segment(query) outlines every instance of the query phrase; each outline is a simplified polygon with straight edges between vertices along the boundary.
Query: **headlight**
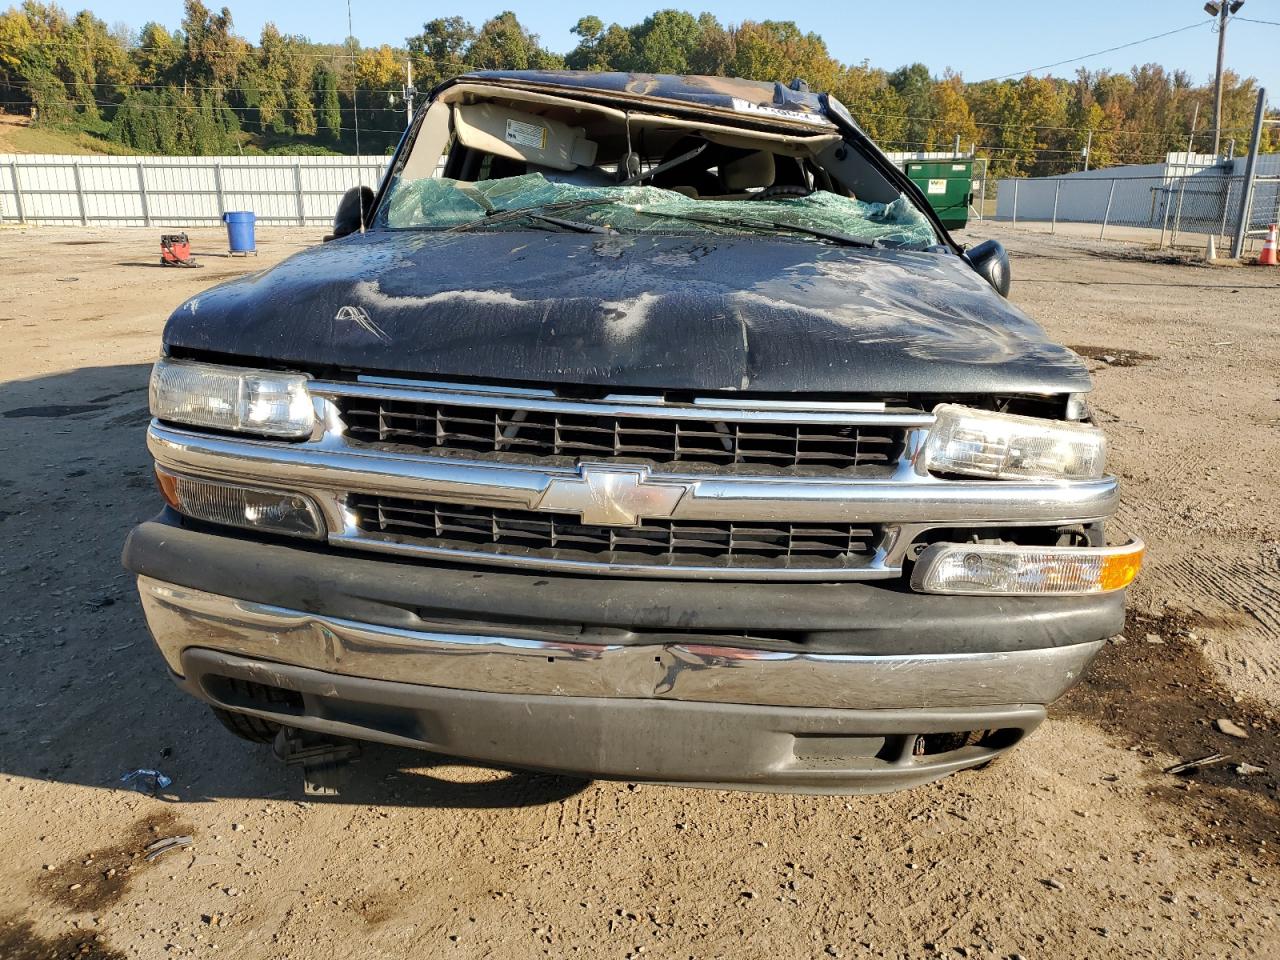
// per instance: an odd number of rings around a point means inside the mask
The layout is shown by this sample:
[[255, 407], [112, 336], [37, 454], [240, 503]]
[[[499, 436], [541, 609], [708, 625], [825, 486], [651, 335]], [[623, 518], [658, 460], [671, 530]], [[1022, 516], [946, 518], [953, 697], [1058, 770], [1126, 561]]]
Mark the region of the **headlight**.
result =
[[150, 383], [150, 405], [152, 415], [160, 419], [195, 426], [284, 438], [304, 438], [311, 434], [315, 421], [314, 409], [308, 389], [306, 376], [161, 358], [154, 366]]
[[934, 408], [935, 420], [917, 462], [917, 471], [969, 475], [1000, 479], [1094, 479], [1102, 476], [1105, 464], [1106, 444], [1105, 435], [1095, 427], [1083, 424], [988, 412], [945, 403]]
[[1132, 582], [1141, 567], [1144, 551], [1143, 542], [1136, 540], [1120, 547], [1029, 547], [1009, 545], [942, 543], [929, 546], [916, 561], [911, 583], [914, 590], [926, 593], [970, 595], [1064, 595], [1105, 593], [1125, 588]]

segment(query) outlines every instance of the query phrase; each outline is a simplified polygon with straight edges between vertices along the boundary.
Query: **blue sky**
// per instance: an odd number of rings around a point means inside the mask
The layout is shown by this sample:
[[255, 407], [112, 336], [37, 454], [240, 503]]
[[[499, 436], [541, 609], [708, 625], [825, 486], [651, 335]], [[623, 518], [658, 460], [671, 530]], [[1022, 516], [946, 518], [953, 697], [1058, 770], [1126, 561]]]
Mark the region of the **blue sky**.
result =
[[[981, 80], [1063, 60], [1196, 23], [1204, 25], [1175, 35], [1086, 60], [1081, 65], [1124, 70], [1137, 63], [1154, 62], [1187, 70], [1198, 83], [1212, 79], [1217, 41], [1201, 0], [1084, 0], [1009, 3], [920, 0], [829, 0], [822, 2], [763, 0], [714, 0], [688, 5], [657, 0], [650, 5], [614, 0], [459, 2], [414, 4], [352, 2], [355, 35], [365, 44], [400, 43], [433, 17], [460, 13], [475, 23], [509, 8], [552, 49], [563, 53], [575, 44], [569, 30], [580, 16], [594, 14], [604, 20], [631, 24], [662, 5], [713, 13], [723, 22], [773, 18], [795, 20], [802, 28], [822, 34], [834, 56], [845, 62], [868, 60], [875, 66], [889, 68], [920, 60], [937, 73], [948, 67], [961, 71], [967, 80]], [[346, 0], [273, 0], [269, 4], [235, 0], [205, 0], [214, 9], [225, 3], [231, 8], [237, 32], [255, 40], [264, 22], [271, 19], [285, 33], [299, 33], [318, 41], [339, 41], [348, 33]], [[1245, 75], [1257, 76], [1272, 92], [1271, 102], [1280, 102], [1280, 27], [1240, 21], [1229, 27], [1227, 65]], [[97, 0], [84, 4], [62, 1], [71, 11], [85, 5], [108, 23], [123, 22], [136, 29], [147, 18], [175, 27], [181, 20], [182, 0], [155, 0], [144, 6], [133, 0]], [[1280, 22], [1280, 0], [1248, 0], [1238, 16]], [[1077, 66], [1072, 63], [1051, 72], [1068, 76]]]

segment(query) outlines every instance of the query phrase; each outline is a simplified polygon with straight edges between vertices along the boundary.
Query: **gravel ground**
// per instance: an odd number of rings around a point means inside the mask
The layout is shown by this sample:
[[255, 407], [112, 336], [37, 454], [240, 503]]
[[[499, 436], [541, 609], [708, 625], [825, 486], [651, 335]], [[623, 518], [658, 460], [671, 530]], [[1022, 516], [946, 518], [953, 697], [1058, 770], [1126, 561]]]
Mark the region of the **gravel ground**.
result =
[[[1016, 300], [1095, 367], [1097, 416], [1107, 425], [1126, 494], [1116, 533], [1140, 533], [1151, 547], [1127, 629], [1033, 738], [991, 769], [889, 797], [854, 799], [699, 791], [493, 772], [421, 754], [376, 748], [365, 753], [353, 786], [339, 801], [304, 803], [297, 774], [223, 731], [204, 708], [173, 690], [145, 633], [131, 583], [117, 563], [124, 533], [158, 506], [143, 442], [147, 374], [167, 311], [203, 286], [274, 262], [319, 238], [320, 231], [261, 231], [261, 258], [245, 262], [221, 256], [217, 231], [192, 234], [203, 270], [160, 270], [155, 264], [158, 231], [0, 230], [0, 820], [0, 958], [230, 956], [249, 958], [480, 957], [1272, 957], [1280, 955], [1276, 722], [1280, 691], [1280, 504], [1280, 345], [1273, 333], [1280, 271], [1169, 263], [1133, 247], [1011, 232]], [[117, 782], [125, 770], [155, 766], [174, 779], [159, 797], [135, 793]], [[1162, 772], [1173, 762], [1220, 752], [1230, 759], [1183, 778]], [[190, 835], [193, 844], [146, 862], [145, 845], [172, 835]], [[1247, 741], [1218, 732], [1218, 717], [1243, 726]]]

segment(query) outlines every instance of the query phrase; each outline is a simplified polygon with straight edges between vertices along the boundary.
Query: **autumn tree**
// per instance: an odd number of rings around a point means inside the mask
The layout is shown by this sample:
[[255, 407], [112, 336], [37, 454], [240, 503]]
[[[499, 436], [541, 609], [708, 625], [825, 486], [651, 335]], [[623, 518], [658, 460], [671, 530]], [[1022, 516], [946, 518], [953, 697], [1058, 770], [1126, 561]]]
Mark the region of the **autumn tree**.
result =
[[146, 87], [162, 86], [180, 82], [180, 66], [184, 53], [184, 39], [180, 32], [170, 32], [158, 23], [151, 22], [144, 25], [138, 35], [137, 42], [130, 52], [139, 84]]
[[959, 75], [948, 71], [942, 79], [934, 82], [931, 89], [932, 113], [934, 118], [926, 138], [925, 150], [944, 150], [952, 147], [957, 136], [963, 150], [979, 141], [979, 132], [966, 97], [963, 82]]
[[897, 92], [890, 83], [886, 72], [872, 67], [864, 60], [861, 64], [848, 66], [840, 70], [832, 87], [833, 92], [869, 136], [887, 149], [895, 149], [908, 137], [904, 105]]
[[839, 72], [839, 65], [829, 54], [825, 44], [817, 34], [803, 32], [791, 21], [747, 21], [733, 32], [733, 54], [727, 65], [727, 74], [751, 79], [788, 82], [796, 78], [805, 80], [813, 90], [832, 90]]

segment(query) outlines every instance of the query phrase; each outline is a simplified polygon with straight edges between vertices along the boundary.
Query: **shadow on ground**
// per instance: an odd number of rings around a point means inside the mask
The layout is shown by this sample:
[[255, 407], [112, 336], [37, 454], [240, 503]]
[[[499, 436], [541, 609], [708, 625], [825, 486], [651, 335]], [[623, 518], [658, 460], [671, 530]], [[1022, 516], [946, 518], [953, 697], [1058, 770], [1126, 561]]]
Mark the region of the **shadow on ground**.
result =
[[[145, 629], [132, 581], [120, 565], [120, 549], [130, 528], [159, 509], [146, 442], [148, 363], [92, 368], [0, 385], [0, 541], [6, 544], [0, 567], [0, 724], [0, 773], [121, 790], [120, 775], [138, 768], [159, 769], [174, 781], [163, 793], [176, 803], [222, 797], [303, 798], [301, 773], [275, 760], [270, 747], [244, 743], [225, 731], [208, 710], [173, 687]], [[580, 792], [587, 783], [573, 778], [494, 771], [418, 752], [368, 745], [337, 802], [437, 807], [515, 807], [554, 803]]]

